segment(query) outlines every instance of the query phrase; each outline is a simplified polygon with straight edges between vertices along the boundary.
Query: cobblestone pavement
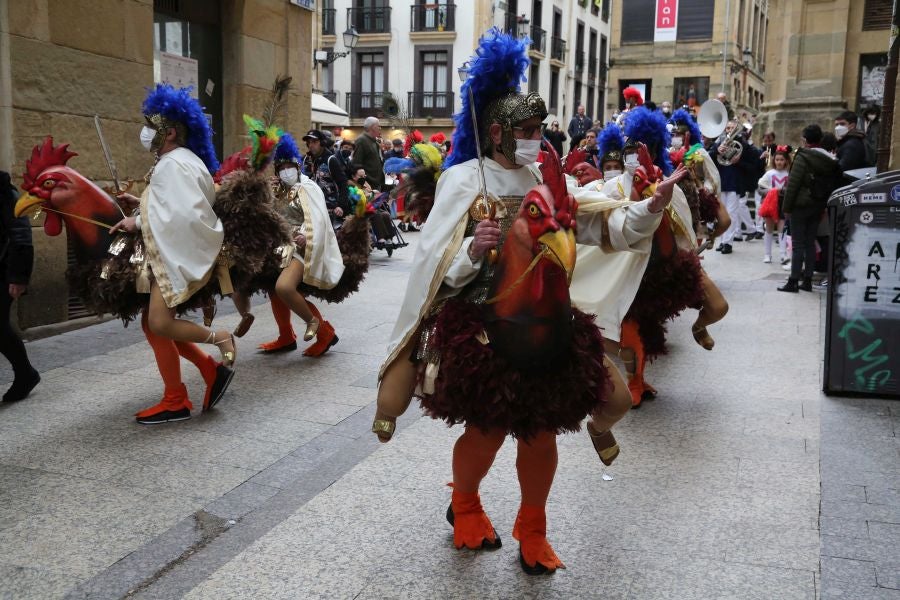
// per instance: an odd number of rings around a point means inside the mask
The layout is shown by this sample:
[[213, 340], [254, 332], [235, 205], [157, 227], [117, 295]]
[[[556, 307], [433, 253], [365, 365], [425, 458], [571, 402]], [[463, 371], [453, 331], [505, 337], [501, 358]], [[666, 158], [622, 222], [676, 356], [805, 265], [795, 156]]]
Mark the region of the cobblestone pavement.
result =
[[[824, 293], [781, 294], [774, 290], [785, 274], [777, 265], [763, 265], [761, 242], [738, 244], [730, 257], [710, 252], [703, 261], [730, 301], [731, 313], [711, 330], [718, 343], [713, 353], [704, 351], [690, 338], [691, 313], [670, 326], [671, 353], [650, 366], [647, 377], [660, 391], [659, 398], [628, 414], [617, 429], [623, 455], [604, 472], [585, 433], [560, 437], [560, 466], [548, 508], [550, 539], [569, 569], [548, 577], [530, 578], [521, 573], [511, 527], [518, 505], [513, 444], [507, 443], [484, 484], [482, 499], [505, 545], [492, 554], [455, 550], [443, 514], [449, 501], [450, 452], [458, 431], [423, 417], [414, 407], [405, 415], [392, 442], [380, 446], [370, 433], [376, 374], [406, 281], [412, 246], [389, 258], [377, 251], [362, 291], [340, 306], [323, 308], [342, 341], [323, 359], [255, 354], [255, 345], [274, 336], [274, 324], [264, 298], [256, 307], [257, 323], [239, 344], [238, 371], [230, 392], [215, 411], [178, 424], [144, 427], [134, 424], [132, 413], [157, 401], [161, 383], [138, 327], [111, 322], [29, 343], [28, 348], [45, 379], [26, 402], [0, 407], [0, 597], [5, 598], [353, 598], [900, 598], [900, 402], [826, 397], [820, 393]], [[186, 381], [197, 405], [203, 391], [199, 375], [185, 366]], [[225, 314], [220, 324], [233, 327], [237, 317]]]

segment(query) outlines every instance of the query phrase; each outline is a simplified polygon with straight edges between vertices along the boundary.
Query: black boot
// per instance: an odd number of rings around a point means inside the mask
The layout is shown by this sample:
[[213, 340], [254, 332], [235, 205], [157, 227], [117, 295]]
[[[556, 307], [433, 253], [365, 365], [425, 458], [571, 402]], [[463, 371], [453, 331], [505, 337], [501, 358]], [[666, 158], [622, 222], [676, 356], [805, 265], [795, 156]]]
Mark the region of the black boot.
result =
[[781, 287], [777, 288], [778, 291], [794, 293], [798, 293], [799, 289], [798, 284], [798, 280], [794, 278], [788, 278], [787, 282]]
[[16, 375], [13, 383], [3, 397], [3, 402], [14, 402], [19, 401], [27, 397], [32, 390], [41, 380], [39, 373], [32, 368], [30, 372], [22, 375]]
[[811, 292], [812, 290], [812, 282], [810, 277], [804, 277], [798, 287], [799, 291], [800, 290]]

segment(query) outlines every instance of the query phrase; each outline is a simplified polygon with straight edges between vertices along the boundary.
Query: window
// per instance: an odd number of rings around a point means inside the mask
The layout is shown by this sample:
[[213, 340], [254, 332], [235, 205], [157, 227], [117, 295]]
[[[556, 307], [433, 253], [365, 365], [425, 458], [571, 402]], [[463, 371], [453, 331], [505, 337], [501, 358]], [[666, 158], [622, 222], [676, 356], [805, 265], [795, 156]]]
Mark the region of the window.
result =
[[624, 89], [628, 87], [634, 87], [640, 92], [645, 103], [651, 101], [652, 79], [620, 79], [618, 82], [619, 89], [618, 98], [619, 110], [624, 109], [625, 105], [623, 94]]
[[539, 61], [533, 60], [530, 67], [528, 79], [528, 92], [539, 92]]
[[549, 106], [551, 112], [558, 112], [559, 82], [559, 70], [554, 67], [551, 71], [550, 91]]
[[595, 88], [592, 86], [588, 86], [587, 99], [585, 104], [586, 108], [586, 114], [591, 115], [591, 111], [594, 106]]
[[680, 0], [678, 10], [677, 34], [676, 41], [710, 40], [712, 37], [715, 0]]
[[692, 108], [700, 105], [708, 99], [709, 91], [709, 77], [687, 77], [683, 78], [674, 78], [672, 106], [679, 107], [687, 106]]
[[602, 87], [598, 91], [598, 100], [595, 114], [594, 118], [600, 120], [605, 123], [605, 92]]
[[578, 106], [583, 103], [581, 99], [582, 93], [582, 83], [576, 81], [574, 85], [573, 105], [573, 112], [577, 112]]
[[608, 22], [610, 13], [610, 4], [611, 0], [599, 0], [602, 2], [601, 17], [604, 22]]
[[600, 82], [602, 83], [606, 81], [607, 71], [607, 65], [608, 43], [607, 39], [605, 35], [600, 35], [600, 42], [599, 64], [600, 72]]
[[360, 117], [376, 115], [380, 109], [382, 102], [387, 80], [386, 49], [377, 50], [366, 48], [367, 52], [357, 52], [353, 53], [354, 63], [354, 79], [351, 83], [352, 94], [347, 94], [348, 111], [355, 117]]
[[893, 4], [892, 0], [865, 0], [862, 30], [872, 30], [887, 29], [891, 26]]
[[453, 96], [450, 85], [450, 71], [447, 66], [451, 63], [448, 49], [420, 48], [418, 54], [416, 80], [416, 92], [410, 94], [410, 108], [414, 117], [445, 117], [451, 115], [453, 108]]
[[599, 6], [602, 2], [598, 0], [590, 0], [591, 8], [591, 14], [595, 16], [599, 15], [600, 6]]
[[887, 56], [884, 52], [872, 54], [861, 54], [859, 60], [859, 79], [857, 87], [857, 101], [856, 105], [858, 110], [869, 105], [882, 105], [885, 85], [885, 75], [887, 63]]
[[655, 12], [655, 0], [629, 0], [623, 3], [623, 8], [621, 12], [621, 21], [622, 43], [652, 42], [654, 34]]

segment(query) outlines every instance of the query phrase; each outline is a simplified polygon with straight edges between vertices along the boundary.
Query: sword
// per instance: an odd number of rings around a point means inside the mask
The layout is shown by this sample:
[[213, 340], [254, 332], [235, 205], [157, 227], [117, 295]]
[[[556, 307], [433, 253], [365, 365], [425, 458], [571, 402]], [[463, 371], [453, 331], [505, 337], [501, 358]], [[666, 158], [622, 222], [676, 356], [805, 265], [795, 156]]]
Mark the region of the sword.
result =
[[[95, 127], [103, 154], [106, 163], [109, 169], [115, 188], [117, 194], [122, 191], [116, 167], [111, 155], [110, 151], [103, 134], [99, 115], [95, 115], [94, 120]], [[124, 211], [116, 201], [115, 203], [124, 219], [126, 216]]]
[[478, 169], [480, 180], [480, 186], [482, 205], [484, 212], [485, 218], [489, 218], [490, 212], [490, 203], [489, 205], [486, 185], [486, 181], [484, 173], [484, 161], [480, 145], [480, 134], [478, 124], [478, 120], [473, 93], [470, 85], [467, 89], [469, 102], [470, 113], [476, 138], [475, 144], [476, 146], [476, 154], [478, 161]]

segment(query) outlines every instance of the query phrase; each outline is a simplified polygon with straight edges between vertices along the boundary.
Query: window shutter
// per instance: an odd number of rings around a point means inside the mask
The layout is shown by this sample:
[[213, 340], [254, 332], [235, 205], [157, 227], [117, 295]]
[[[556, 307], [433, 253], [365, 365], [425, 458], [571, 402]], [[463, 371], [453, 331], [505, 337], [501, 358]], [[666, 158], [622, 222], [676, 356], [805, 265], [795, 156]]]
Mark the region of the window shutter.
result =
[[866, 0], [865, 4], [862, 30], [872, 30], [889, 29], [891, 24], [892, 16], [892, 8], [893, 2], [890, 0]]
[[712, 40], [712, 35], [715, 0], [680, 0], [678, 10], [677, 41]]
[[622, 43], [647, 42], [652, 42], [654, 34], [655, 12], [655, 0], [630, 0], [623, 2], [622, 21]]

